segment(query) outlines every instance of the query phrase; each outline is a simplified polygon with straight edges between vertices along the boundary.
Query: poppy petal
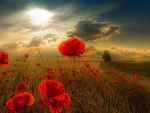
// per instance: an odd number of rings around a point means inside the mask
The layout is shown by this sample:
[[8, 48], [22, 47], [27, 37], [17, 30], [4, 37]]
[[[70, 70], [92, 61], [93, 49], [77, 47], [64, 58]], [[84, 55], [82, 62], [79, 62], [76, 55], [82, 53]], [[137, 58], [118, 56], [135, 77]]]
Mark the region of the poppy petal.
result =
[[60, 95], [60, 94], [64, 93], [65, 89], [63, 85], [57, 81], [55, 80], [45, 80], [41, 82], [38, 88], [39, 92], [44, 96], [46, 96], [50, 98], [56, 96]]
[[83, 54], [85, 51], [85, 45], [82, 41], [77, 38], [70, 38], [67, 40], [62, 42], [58, 47], [60, 53], [64, 55], [71, 56], [79, 56], [79, 54]]
[[6, 104], [6, 108], [9, 110], [13, 110], [12, 111], [16, 110], [20, 110], [24, 109], [27, 105], [32, 105], [34, 103], [34, 99], [32, 95], [30, 93], [26, 92], [22, 93], [20, 93], [16, 94], [10, 98]]
[[60, 95], [49, 99], [50, 103], [50, 106], [55, 107], [66, 107], [70, 106], [70, 98], [68, 94], [66, 93], [64, 93]]
[[22, 83], [19, 83], [15, 90], [15, 92], [25, 92], [26, 88], [26, 83], [24, 82], [20, 82]]
[[4, 52], [0, 52], [0, 66], [7, 67], [8, 65], [8, 55]]
[[50, 106], [49, 107], [49, 108], [51, 112], [52, 113], [61, 113], [62, 112], [62, 108], [60, 107], [56, 107], [58, 108]]

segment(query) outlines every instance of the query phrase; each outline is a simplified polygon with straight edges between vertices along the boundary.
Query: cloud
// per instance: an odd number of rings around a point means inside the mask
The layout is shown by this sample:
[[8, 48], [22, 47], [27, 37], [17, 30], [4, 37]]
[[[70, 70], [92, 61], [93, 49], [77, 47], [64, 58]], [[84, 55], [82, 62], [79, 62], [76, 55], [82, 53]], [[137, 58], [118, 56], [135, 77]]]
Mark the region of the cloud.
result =
[[[24, 0], [26, 1], [20, 0], [3, 0], [1, 5], [0, 3], [0, 33], [1, 31], [0, 38], [2, 43], [6, 43], [6, 40], [17, 41], [24, 41], [26, 37], [34, 36], [38, 36], [36, 35], [41, 33], [38, 32], [48, 33], [47, 31], [51, 30], [61, 35], [64, 35], [67, 30], [79, 20], [80, 20], [84, 18], [91, 18], [89, 17], [95, 18], [97, 17], [101, 14], [111, 11], [118, 7], [118, 5], [113, 2], [105, 3], [94, 2], [94, 5], [89, 7], [88, 4], [84, 4], [84, 2], [80, 1], [79, 2], [73, 1], [65, 2], [67, 1], [57, 1], [45, 0], [45, 2], [42, 1], [44, 0]], [[27, 11], [35, 9], [35, 8], [44, 9], [54, 13], [54, 17], [50, 18], [48, 22], [38, 26], [31, 23], [29, 18], [27, 14]], [[57, 40], [56, 39], [56, 38], [52, 40], [53, 41]], [[51, 40], [48, 41], [51, 42]]]
[[18, 50], [20, 48], [18, 44], [15, 42], [12, 42], [4, 44], [1, 46], [2, 50], [7, 50], [5, 51], [10, 50]]
[[22, 45], [24, 43], [22, 42], [18, 42], [18, 45]]
[[107, 49], [103, 49], [95, 48], [94, 47], [93, 52], [96, 51], [96, 57], [97, 55], [102, 59], [100, 60], [104, 60], [102, 58], [102, 56], [105, 50], [108, 50], [111, 56], [113, 62], [114, 61], [150, 61], [150, 49], [143, 51], [135, 51], [131, 49], [123, 48], [121, 48], [113, 46]]
[[124, 48], [112, 47], [111, 47], [108, 49], [119, 54], [123, 54], [121, 55], [125, 56], [128, 55], [126, 56], [130, 56], [134, 55], [139, 54], [139, 53], [133, 50]]
[[147, 50], [139, 52], [139, 57], [140, 55], [141, 59], [150, 61], [150, 49], [147, 49]]
[[93, 51], [97, 50], [95, 49], [97, 48], [93, 45], [88, 45], [86, 48], [86, 52]]
[[30, 43], [25, 43], [21, 46], [24, 47], [28, 48], [31, 47], [38, 47], [43, 44], [44, 44], [44, 43], [41, 37], [36, 37], [32, 38], [29, 42]]
[[50, 38], [53, 38], [57, 35], [50, 33], [48, 35], [47, 33], [44, 37], [43, 35], [43, 40], [46, 40]]
[[96, 54], [96, 51], [99, 49], [93, 45], [86, 44], [86, 48], [84, 53], [81, 58], [82, 59], [78, 58], [80, 59], [76, 58], [79, 60], [84, 60], [88, 61], [88, 60], [92, 61], [93, 59], [93, 61], [96, 60], [96, 61], [101, 60], [100, 56]]
[[43, 40], [48, 40], [48, 43], [52, 42], [56, 42], [59, 38], [56, 34], [48, 33], [50, 34], [45, 34], [47, 35], [43, 36]]
[[147, 49], [147, 51], [137, 51], [130, 49], [125, 48], [121, 48], [113, 46], [114, 47], [111, 47], [107, 50], [110, 52], [110, 56], [111, 55], [113, 60], [116, 61], [114, 60], [119, 61], [117, 60], [124, 61], [146, 61], [150, 60], [150, 56], [149, 58], [150, 54], [150, 53]]
[[104, 52], [104, 50], [102, 49], [97, 49], [96, 51], [96, 55], [101, 56], [102, 56], [102, 55]]
[[74, 28], [72, 29], [67, 31], [66, 34], [69, 37], [74, 37], [72, 36], [78, 37], [84, 40], [85, 41], [100, 40], [108, 39], [115, 33], [119, 33], [119, 31], [120, 27], [116, 25], [108, 25], [107, 23], [103, 22], [98, 22], [93, 20], [87, 19], [83, 20], [78, 21], [76, 25], [72, 27]]
[[52, 42], [56, 42], [59, 38], [60, 37], [55, 37], [50, 39], [49, 38], [48, 43]]
[[53, 11], [56, 12], [57, 12], [56, 19], [55, 17], [56, 22], [59, 21], [61, 21], [66, 22], [66, 21], [70, 23], [70, 22], [79, 20], [85, 18], [96, 18], [102, 14], [107, 13], [115, 9], [121, 5], [119, 2], [117, 3], [113, 1], [114, 2], [104, 2], [100, 1], [102, 2], [96, 1], [92, 2], [93, 5], [90, 4], [90, 8], [89, 5], [89, 0], [88, 2], [84, 1], [73, 1], [75, 2], [71, 1], [73, 2], [66, 3], [60, 6]]

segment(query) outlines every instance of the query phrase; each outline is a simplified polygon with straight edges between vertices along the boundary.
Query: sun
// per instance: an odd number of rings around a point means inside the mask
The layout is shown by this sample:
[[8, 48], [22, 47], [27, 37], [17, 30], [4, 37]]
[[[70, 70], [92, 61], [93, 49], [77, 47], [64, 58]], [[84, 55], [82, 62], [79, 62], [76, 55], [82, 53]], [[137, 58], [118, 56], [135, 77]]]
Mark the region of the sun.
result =
[[53, 14], [54, 13], [47, 12], [49, 11], [39, 9], [35, 9], [35, 10], [28, 11], [27, 14], [29, 15], [31, 22], [38, 25], [48, 21], [51, 16], [52, 18]]

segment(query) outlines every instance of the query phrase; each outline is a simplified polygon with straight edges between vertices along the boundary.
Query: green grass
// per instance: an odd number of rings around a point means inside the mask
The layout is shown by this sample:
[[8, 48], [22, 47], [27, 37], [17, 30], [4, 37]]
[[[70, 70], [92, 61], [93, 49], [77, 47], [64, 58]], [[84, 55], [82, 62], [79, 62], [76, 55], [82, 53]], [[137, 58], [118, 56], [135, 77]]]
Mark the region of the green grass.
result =
[[[23, 110], [18, 113], [50, 113], [48, 107], [41, 103], [39, 104], [41, 100], [41, 95], [37, 90], [39, 85], [42, 80], [49, 79], [45, 76], [48, 74], [45, 69], [43, 65], [52, 67], [56, 74], [51, 78], [60, 82], [64, 85], [71, 98], [71, 104], [69, 108], [63, 110], [63, 113], [150, 113], [150, 92], [143, 87], [138, 88], [139, 84], [137, 85], [135, 81], [132, 85], [127, 78], [120, 75], [116, 77], [113, 71], [105, 71], [99, 66], [99, 62], [93, 62], [95, 63], [90, 62], [90, 68], [88, 68], [83, 64], [86, 62], [76, 62], [76, 77], [74, 81], [69, 83], [68, 78], [73, 76], [73, 72], [71, 71], [73, 68], [70, 61], [44, 61], [44, 65], [40, 60], [40, 66], [36, 66], [35, 62], [27, 61], [26, 63], [15, 61], [10, 62], [10, 67], [6, 68], [1, 68], [0, 72], [5, 71], [8, 73], [6, 76], [0, 76], [0, 104], [1, 108], [0, 109], [0, 113], [9, 113], [4, 107], [9, 98], [14, 92], [15, 88], [19, 83], [23, 81], [27, 83], [27, 91], [33, 95], [35, 99], [35, 103], [32, 105], [27, 107]], [[70, 71], [60, 71], [56, 68], [61, 65], [63, 67], [69, 68]], [[99, 69], [95, 76], [92, 70], [96, 70]], [[118, 84], [114, 84], [114, 80], [118, 80]], [[98, 83], [93, 82], [98, 79]], [[18, 66], [14, 66], [15, 63]]]
[[150, 62], [111, 62], [112, 67], [116, 68], [120, 70], [129, 72], [134, 74], [138, 73], [137, 74], [150, 77]]

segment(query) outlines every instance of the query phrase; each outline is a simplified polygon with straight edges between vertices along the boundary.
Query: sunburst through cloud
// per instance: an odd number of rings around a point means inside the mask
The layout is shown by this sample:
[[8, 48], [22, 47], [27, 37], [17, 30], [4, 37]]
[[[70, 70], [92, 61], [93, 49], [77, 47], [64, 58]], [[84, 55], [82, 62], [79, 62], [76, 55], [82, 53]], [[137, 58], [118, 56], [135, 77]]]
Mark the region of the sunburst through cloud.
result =
[[30, 19], [33, 24], [38, 24], [36, 25], [41, 24], [48, 21], [54, 14], [45, 10], [41, 9], [37, 9], [29, 11], [26, 13], [29, 15]]

